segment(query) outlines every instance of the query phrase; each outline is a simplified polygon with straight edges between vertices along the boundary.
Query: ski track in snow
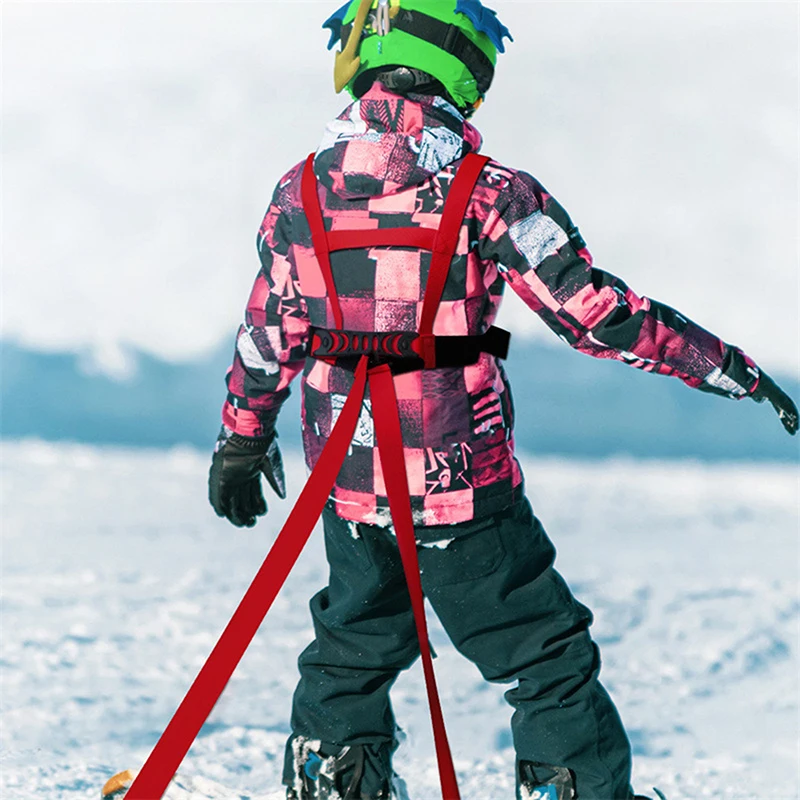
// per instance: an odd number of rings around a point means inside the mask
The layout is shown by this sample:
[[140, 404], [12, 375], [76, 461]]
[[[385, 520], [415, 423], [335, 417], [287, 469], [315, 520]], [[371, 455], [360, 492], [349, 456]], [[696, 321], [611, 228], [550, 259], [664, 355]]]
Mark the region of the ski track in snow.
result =
[[[0, 736], [0, 796], [5, 800], [96, 798], [105, 779], [121, 769], [141, 766], [252, 579], [306, 478], [300, 453], [285, 452], [290, 499], [271, 499], [272, 511], [254, 530], [240, 531], [215, 517], [206, 501], [207, 454], [190, 450], [150, 451], [6, 441], [2, 471], [2, 730]], [[521, 457], [528, 495], [559, 551], [558, 566], [578, 596], [595, 611], [594, 633], [604, 657], [603, 676], [629, 730], [635, 754], [634, 786], [642, 793], [657, 784], [669, 798], [738, 798], [780, 800], [799, 797], [798, 760], [798, 482], [791, 466], [610, 461], [586, 462]], [[179, 797], [281, 799], [279, 776], [299, 653], [312, 636], [306, 601], [327, 579], [319, 528], [180, 770], [196, 789]], [[510, 800], [513, 796], [513, 758], [503, 686], [485, 684], [476, 669], [455, 652], [430, 614], [442, 699], [464, 800]], [[400, 677], [393, 692], [395, 711], [408, 737], [395, 760], [414, 800], [435, 800], [439, 790], [420, 663]]]

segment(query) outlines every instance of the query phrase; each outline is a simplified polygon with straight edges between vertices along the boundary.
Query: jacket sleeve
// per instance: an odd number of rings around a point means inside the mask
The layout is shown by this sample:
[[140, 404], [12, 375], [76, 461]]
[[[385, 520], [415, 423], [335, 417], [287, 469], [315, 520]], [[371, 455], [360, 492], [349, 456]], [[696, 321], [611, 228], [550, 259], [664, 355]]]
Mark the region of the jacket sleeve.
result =
[[493, 260], [509, 285], [556, 334], [575, 349], [595, 357], [619, 360], [645, 371], [676, 376], [691, 387], [736, 399], [752, 394], [761, 374], [753, 361], [739, 349], [724, 342], [667, 305], [637, 295], [618, 277], [592, 266], [592, 258], [577, 228], [564, 210], [533, 177], [523, 172], [511, 172], [494, 210], [490, 209], [478, 251], [482, 258]]
[[245, 312], [245, 320], [238, 330], [233, 363], [226, 376], [228, 395], [222, 411], [223, 425], [231, 431], [247, 437], [271, 436], [280, 409], [290, 394], [289, 384], [303, 370], [309, 325], [306, 303], [298, 290], [298, 276], [292, 253], [291, 221], [280, 206], [281, 196], [290, 181], [288, 174], [277, 189], [257, 237], [257, 245], [261, 263]]

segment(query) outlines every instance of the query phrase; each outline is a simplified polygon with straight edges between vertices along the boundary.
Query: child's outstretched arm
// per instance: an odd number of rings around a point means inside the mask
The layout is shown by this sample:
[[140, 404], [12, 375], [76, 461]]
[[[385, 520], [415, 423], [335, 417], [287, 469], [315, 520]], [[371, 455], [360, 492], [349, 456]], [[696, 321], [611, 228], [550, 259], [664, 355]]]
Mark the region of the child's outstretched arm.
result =
[[749, 356], [662, 303], [634, 293], [620, 278], [592, 266], [592, 258], [581, 236], [564, 209], [533, 177], [523, 172], [507, 172], [507, 182], [494, 209], [489, 212], [478, 248], [482, 258], [496, 261], [500, 273], [519, 296], [570, 346], [595, 357], [619, 360], [642, 370], [678, 377], [691, 387], [737, 400], [745, 397], [772, 402], [787, 431], [793, 435], [797, 429], [797, 410], [792, 400], [771, 381]]

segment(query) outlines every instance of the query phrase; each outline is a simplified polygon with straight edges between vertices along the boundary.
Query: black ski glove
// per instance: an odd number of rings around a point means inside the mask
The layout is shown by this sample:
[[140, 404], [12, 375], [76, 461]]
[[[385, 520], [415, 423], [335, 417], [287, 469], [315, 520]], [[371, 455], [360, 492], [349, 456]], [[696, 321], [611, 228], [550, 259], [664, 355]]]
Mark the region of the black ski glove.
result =
[[261, 474], [265, 476], [275, 493], [282, 499], [286, 499], [285, 480], [281, 454], [277, 444], [277, 433], [261, 438], [248, 438], [235, 433], [228, 434], [224, 427], [212, 459], [209, 477], [209, 500], [218, 516], [226, 518], [237, 527], [254, 527], [257, 517], [267, 513], [267, 504], [262, 493]]
[[762, 371], [757, 387], [752, 396], [756, 402], [761, 403], [768, 401], [772, 404], [780, 419], [782, 424], [789, 434], [795, 435], [798, 429], [798, 409], [792, 399], [784, 392], [778, 386], [767, 374]]

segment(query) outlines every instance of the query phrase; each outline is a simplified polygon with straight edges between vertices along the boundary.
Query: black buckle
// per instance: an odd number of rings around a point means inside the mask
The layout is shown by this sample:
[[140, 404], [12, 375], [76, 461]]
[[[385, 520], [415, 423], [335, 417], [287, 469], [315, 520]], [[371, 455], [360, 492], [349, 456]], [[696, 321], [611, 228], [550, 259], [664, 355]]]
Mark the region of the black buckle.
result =
[[495, 326], [491, 326], [484, 334], [476, 336], [435, 336], [436, 367], [450, 367], [470, 365], [476, 363], [484, 352], [501, 359], [507, 359], [510, 340], [510, 332]]

